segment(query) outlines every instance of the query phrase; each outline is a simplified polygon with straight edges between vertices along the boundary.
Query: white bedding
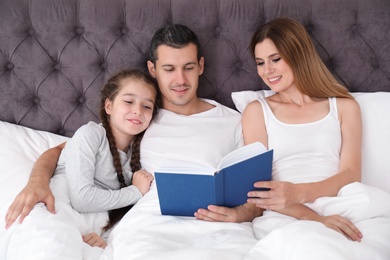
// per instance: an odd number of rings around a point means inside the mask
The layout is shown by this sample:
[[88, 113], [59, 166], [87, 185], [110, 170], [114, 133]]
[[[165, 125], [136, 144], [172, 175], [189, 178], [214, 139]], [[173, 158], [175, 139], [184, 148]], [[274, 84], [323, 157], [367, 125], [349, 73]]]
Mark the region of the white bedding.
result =
[[[352, 219], [364, 235], [361, 243], [349, 241], [340, 234], [319, 223], [307, 221], [300, 221], [268, 211], [264, 217], [257, 219], [251, 223], [213, 223], [198, 221], [193, 218], [166, 216], [160, 214], [155, 184], [151, 190], [124, 218], [112, 232], [109, 241], [109, 245], [104, 251], [98, 248], [92, 248], [81, 242], [80, 230], [89, 231], [97, 229], [106, 218], [106, 214], [95, 214], [81, 215], [71, 209], [67, 201], [66, 193], [59, 179], [52, 184], [58, 197], [56, 202], [57, 212], [55, 217], [46, 211], [44, 204], [37, 205], [31, 216], [26, 219], [24, 224], [12, 226], [7, 232], [4, 228], [4, 217], [7, 209], [16, 194], [24, 187], [34, 162], [41, 152], [67, 139], [66, 138], [6, 123], [0, 121], [0, 226], [0, 259], [203, 259], [379, 259], [390, 259], [390, 159], [390, 93], [373, 93], [369, 94], [355, 94], [361, 106], [363, 119], [363, 183], [380, 188], [366, 189], [362, 184], [352, 184], [342, 189], [342, 198], [324, 198], [319, 200], [312, 206], [329, 214], [345, 214]], [[236, 95], [235, 102], [239, 106], [241, 102], [246, 102], [260, 93], [243, 92]], [[64, 244], [63, 240], [70, 241]]]

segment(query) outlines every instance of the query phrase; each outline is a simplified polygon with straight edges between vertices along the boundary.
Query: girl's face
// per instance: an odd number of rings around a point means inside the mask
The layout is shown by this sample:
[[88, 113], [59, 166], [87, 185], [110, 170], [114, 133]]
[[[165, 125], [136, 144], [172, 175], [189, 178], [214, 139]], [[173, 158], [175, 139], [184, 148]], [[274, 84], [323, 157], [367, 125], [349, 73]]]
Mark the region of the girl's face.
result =
[[145, 130], [149, 125], [152, 118], [156, 95], [156, 91], [153, 86], [149, 85], [141, 80], [137, 79], [127, 78], [120, 81], [121, 88], [113, 101], [106, 100], [105, 107], [106, 112], [110, 117], [110, 124], [119, 149], [119, 143], [125, 144], [126, 142], [130, 142], [134, 136]]
[[267, 85], [275, 92], [280, 92], [287, 89], [291, 87], [295, 87], [294, 82], [294, 76], [292, 71], [290, 67], [281, 57], [275, 45], [270, 39], [266, 38], [263, 42], [259, 43], [255, 46], [255, 59], [257, 66], [257, 70], [258, 74]]

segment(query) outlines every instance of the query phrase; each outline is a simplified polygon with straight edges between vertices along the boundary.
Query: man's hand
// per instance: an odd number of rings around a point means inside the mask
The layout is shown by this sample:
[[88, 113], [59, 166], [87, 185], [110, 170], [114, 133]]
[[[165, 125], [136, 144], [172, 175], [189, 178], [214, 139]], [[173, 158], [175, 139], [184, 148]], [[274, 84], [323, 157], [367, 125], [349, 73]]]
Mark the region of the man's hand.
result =
[[8, 229], [15, 221], [19, 216], [19, 223], [22, 223], [25, 217], [30, 213], [33, 208], [37, 203], [42, 202], [46, 205], [48, 211], [55, 214], [55, 208], [54, 204], [55, 200], [48, 183], [44, 183], [39, 181], [35, 182], [31, 180], [22, 191], [18, 194], [9, 208], [6, 215], [6, 229]]
[[54, 198], [50, 188], [50, 179], [53, 175], [57, 165], [57, 162], [62, 150], [65, 146], [65, 142], [46, 151], [38, 158], [34, 165], [28, 182], [24, 189], [19, 193], [10, 206], [6, 215], [5, 220], [7, 230], [19, 216], [19, 222], [20, 224], [38, 202], [42, 202], [45, 204], [49, 212], [55, 213]]
[[248, 203], [243, 205], [232, 208], [225, 207], [212, 205], [209, 205], [207, 209], [199, 209], [194, 215], [197, 219], [202, 220], [214, 222], [233, 222], [235, 223], [248, 222], [252, 221], [255, 217], [262, 215], [263, 209], [259, 208], [254, 205]]

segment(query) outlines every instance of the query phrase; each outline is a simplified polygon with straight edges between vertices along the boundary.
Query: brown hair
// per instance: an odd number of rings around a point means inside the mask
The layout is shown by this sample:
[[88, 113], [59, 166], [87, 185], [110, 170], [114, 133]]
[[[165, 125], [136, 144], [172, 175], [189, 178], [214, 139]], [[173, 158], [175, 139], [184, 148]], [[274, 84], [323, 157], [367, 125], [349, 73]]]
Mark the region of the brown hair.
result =
[[[123, 174], [123, 170], [121, 165], [120, 158], [112, 131], [109, 122], [109, 116], [106, 112], [105, 105], [106, 100], [114, 101], [122, 86], [121, 84], [124, 79], [131, 78], [142, 81], [151, 86], [156, 90], [156, 99], [154, 105], [152, 119], [157, 114], [160, 94], [159, 95], [159, 90], [153, 78], [147, 74], [137, 70], [124, 70], [110, 78], [101, 91], [100, 110], [100, 117], [102, 124], [106, 131], [106, 135], [108, 140], [111, 153], [113, 158], [113, 162], [121, 188], [127, 187]], [[144, 131], [134, 137], [131, 146], [132, 153], [130, 162], [130, 166], [133, 173], [141, 169], [140, 156], [140, 145], [144, 132]], [[125, 207], [116, 209], [109, 211], [109, 220], [107, 224], [102, 231], [106, 231], [112, 227], [130, 210], [133, 205], [130, 205]]]
[[309, 96], [321, 98], [334, 97], [339, 97], [352, 98], [347, 88], [338, 83], [322, 61], [315, 48], [309, 35], [303, 25], [296, 21], [288, 18], [277, 18], [268, 23], [261, 26], [252, 37], [250, 46], [253, 54], [255, 50], [255, 46], [266, 39], [270, 39], [275, 45], [280, 55], [292, 69], [294, 76], [296, 86], [302, 93]]

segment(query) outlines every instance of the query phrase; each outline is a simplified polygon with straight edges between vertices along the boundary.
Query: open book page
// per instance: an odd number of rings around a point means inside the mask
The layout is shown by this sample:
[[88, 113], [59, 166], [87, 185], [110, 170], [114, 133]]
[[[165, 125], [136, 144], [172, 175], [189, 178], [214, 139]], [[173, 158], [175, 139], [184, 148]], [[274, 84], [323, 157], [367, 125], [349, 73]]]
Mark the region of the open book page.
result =
[[195, 174], [214, 175], [216, 169], [212, 166], [204, 161], [198, 160], [194, 158], [181, 155], [166, 153], [161, 161], [159, 166], [156, 171], [157, 172], [173, 173], [190, 174]]
[[195, 174], [214, 175], [215, 172], [218, 172], [222, 169], [230, 166], [255, 156], [263, 153], [267, 151], [266, 147], [259, 142], [257, 142], [241, 147], [231, 152], [224, 157], [219, 163], [217, 169], [216, 169], [211, 165], [206, 162], [199, 160], [195, 158], [176, 154], [166, 153], [160, 163], [158, 168], [157, 168], [156, 172], [174, 173], [189, 174]]
[[256, 142], [245, 146], [243, 146], [231, 152], [222, 158], [222, 159], [219, 163], [217, 168], [217, 172], [224, 168], [228, 167], [242, 161], [263, 153], [267, 151], [267, 149], [263, 144], [259, 142]]

